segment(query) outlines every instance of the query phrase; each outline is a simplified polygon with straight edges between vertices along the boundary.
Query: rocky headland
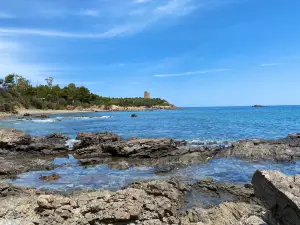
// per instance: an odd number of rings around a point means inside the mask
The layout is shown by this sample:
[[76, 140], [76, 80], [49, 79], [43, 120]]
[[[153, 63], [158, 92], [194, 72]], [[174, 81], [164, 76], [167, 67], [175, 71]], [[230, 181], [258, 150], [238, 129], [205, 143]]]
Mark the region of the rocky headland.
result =
[[[215, 181], [211, 178], [205, 178], [197, 181], [186, 178], [176, 177], [166, 179], [139, 181], [133, 183], [118, 191], [98, 190], [89, 191], [83, 190], [63, 194], [42, 190], [19, 187], [13, 185], [4, 180], [0, 184], [0, 224], [83, 224], [186, 224], [231, 225], [296, 224], [300, 224], [300, 176], [287, 176], [277, 171], [258, 171], [253, 175], [252, 184], [238, 184], [219, 182]], [[294, 134], [279, 140], [245, 140], [225, 145], [210, 145], [190, 146], [184, 141], [177, 141], [165, 138], [158, 138], [144, 139], [134, 138], [127, 140], [116, 134], [106, 132], [90, 133], [79, 133], [72, 149], [66, 145], [67, 137], [61, 134], [53, 134], [48, 136], [36, 137], [14, 129], [6, 128], [0, 128], [0, 172], [1, 178], [16, 178], [20, 173], [36, 170], [50, 170], [58, 166], [53, 164], [53, 159], [71, 154], [75, 157], [82, 166], [91, 166], [99, 164], [107, 164], [111, 167], [124, 170], [131, 167], [148, 166], [154, 167], [157, 174], [165, 174], [176, 168], [198, 163], [206, 163], [213, 159], [225, 157], [233, 157], [246, 160], [264, 160], [293, 163], [300, 158], [300, 134]], [[56, 174], [40, 177], [41, 181], [48, 182], [63, 178]], [[208, 203], [203, 203], [208, 199]]]

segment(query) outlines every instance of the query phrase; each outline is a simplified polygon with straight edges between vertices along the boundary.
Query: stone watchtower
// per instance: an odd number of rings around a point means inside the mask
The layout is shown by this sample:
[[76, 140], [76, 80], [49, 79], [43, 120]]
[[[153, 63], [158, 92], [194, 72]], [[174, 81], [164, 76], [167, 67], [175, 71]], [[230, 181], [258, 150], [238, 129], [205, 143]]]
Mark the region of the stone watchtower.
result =
[[144, 98], [149, 99], [151, 98], [150, 92], [145, 91], [144, 94]]

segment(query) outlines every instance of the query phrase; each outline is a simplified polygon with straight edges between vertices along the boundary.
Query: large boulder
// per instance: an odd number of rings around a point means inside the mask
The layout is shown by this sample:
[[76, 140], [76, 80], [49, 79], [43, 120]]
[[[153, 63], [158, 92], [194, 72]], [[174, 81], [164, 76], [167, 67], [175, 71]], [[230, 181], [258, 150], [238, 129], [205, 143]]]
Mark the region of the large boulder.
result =
[[0, 148], [9, 149], [14, 148], [19, 145], [26, 145], [30, 144], [31, 140], [31, 136], [25, 133], [25, 132], [10, 128], [0, 128]]
[[39, 153], [47, 155], [52, 154], [65, 153], [69, 150], [67, 144], [66, 146], [66, 142], [69, 138], [66, 136], [62, 134], [55, 133], [48, 136], [32, 137], [32, 141], [30, 145], [28, 147], [28, 151], [32, 153]]
[[25, 132], [10, 128], [0, 128], [0, 154], [5, 156], [10, 155], [16, 155], [29, 153], [43, 155], [47, 155], [65, 153], [68, 151], [68, 147], [66, 145], [66, 141], [69, 138], [62, 134], [54, 134], [47, 136], [35, 137], [25, 133]]
[[74, 144], [74, 149], [78, 149], [101, 144], [106, 143], [113, 142], [117, 142], [122, 141], [122, 137], [116, 134], [108, 132], [102, 132], [92, 133], [86, 132], [82, 132], [77, 135], [76, 139], [80, 141], [79, 143]]
[[285, 225], [296, 225], [300, 224], [300, 175], [292, 176], [287, 176], [278, 171], [256, 171], [252, 179], [252, 183], [254, 186], [255, 191], [255, 195], [260, 198], [264, 206], [271, 212], [271, 216], [280, 224]]
[[289, 146], [294, 147], [300, 147], [300, 133], [296, 133], [298, 134], [289, 134], [286, 140], [288, 142]]
[[168, 152], [177, 149], [176, 145], [172, 139], [156, 138], [158, 139], [137, 139], [121, 142], [112, 143], [104, 144], [102, 145], [103, 151], [104, 152], [109, 153], [114, 156], [127, 157], [134, 157], [149, 158], [153, 157], [157, 154], [161, 154], [164, 152]]

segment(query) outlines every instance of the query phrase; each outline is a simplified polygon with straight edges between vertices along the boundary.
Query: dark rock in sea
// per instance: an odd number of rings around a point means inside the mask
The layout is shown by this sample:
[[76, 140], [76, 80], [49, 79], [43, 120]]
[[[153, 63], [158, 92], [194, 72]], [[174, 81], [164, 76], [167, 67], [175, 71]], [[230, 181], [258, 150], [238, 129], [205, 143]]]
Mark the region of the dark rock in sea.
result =
[[269, 216], [274, 218], [280, 224], [285, 225], [289, 225], [293, 224], [296, 225], [300, 224], [300, 175], [292, 176], [287, 176], [278, 171], [256, 171], [253, 177], [252, 182], [254, 186], [255, 191], [255, 195], [262, 200], [263, 205], [271, 212]]
[[137, 116], [137, 114], [132, 114], [131, 116], [132, 118], [136, 118]]
[[80, 140], [80, 142], [74, 144], [74, 149], [77, 149], [86, 147], [94, 145], [97, 145], [110, 142], [117, 142], [122, 141], [122, 137], [119, 136], [119, 135], [107, 132], [100, 132], [96, 133], [82, 132], [77, 135], [76, 140]]
[[95, 165], [100, 164], [106, 164], [111, 162], [112, 160], [110, 156], [111, 155], [105, 155], [103, 154], [102, 156], [94, 157], [79, 159], [78, 160], [79, 164], [83, 166]]
[[131, 166], [132, 168], [131, 164], [123, 160], [118, 160], [120, 161], [113, 161], [108, 164], [109, 167], [115, 169], [122, 170], [126, 170], [130, 168]]
[[38, 179], [45, 181], [55, 181], [60, 179], [62, 177], [60, 175], [53, 173], [55, 174], [40, 176], [40, 178]]
[[155, 170], [155, 174], [163, 174], [168, 173], [172, 171], [177, 168], [177, 165], [175, 164], [160, 164], [154, 167]]
[[265, 106], [259, 105], [254, 105], [251, 107], [258, 108], [264, 107]]
[[28, 117], [32, 115], [28, 113], [26, 113], [22, 115], [25, 117]]
[[43, 119], [47, 119], [51, 117], [50, 116], [45, 114], [40, 114], [42, 115], [36, 115], [35, 118]]
[[300, 147], [300, 133], [296, 133], [298, 134], [289, 134], [287, 138], [285, 139], [282, 140], [285, 141], [286, 141], [289, 146], [292, 147]]
[[185, 140], [181, 141], [175, 141], [176, 146], [179, 147], [186, 146], [187, 145], [187, 141], [183, 141]]

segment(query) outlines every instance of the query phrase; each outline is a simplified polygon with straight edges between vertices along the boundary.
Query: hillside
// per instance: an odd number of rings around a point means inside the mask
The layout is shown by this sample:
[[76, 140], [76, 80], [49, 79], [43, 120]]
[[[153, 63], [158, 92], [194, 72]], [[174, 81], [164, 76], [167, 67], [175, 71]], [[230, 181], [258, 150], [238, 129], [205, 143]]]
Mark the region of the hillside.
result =
[[0, 107], [0, 112], [12, 112], [17, 111], [18, 108], [33, 109], [55, 109], [53, 110], [71, 109], [76, 107], [87, 108], [93, 107], [95, 106], [109, 109], [111, 106], [128, 107], [142, 107], [151, 108], [157, 106], [174, 107], [165, 100], [159, 98], [149, 99], [137, 97], [138, 98], [113, 98], [100, 96], [89, 91], [89, 89], [83, 86], [77, 87], [75, 84], [71, 83], [63, 88], [58, 85], [52, 85], [53, 78], [49, 79], [47, 85], [42, 85], [34, 86], [25, 78], [11, 73], [10, 75], [6, 76], [4, 80], [1, 80]]

